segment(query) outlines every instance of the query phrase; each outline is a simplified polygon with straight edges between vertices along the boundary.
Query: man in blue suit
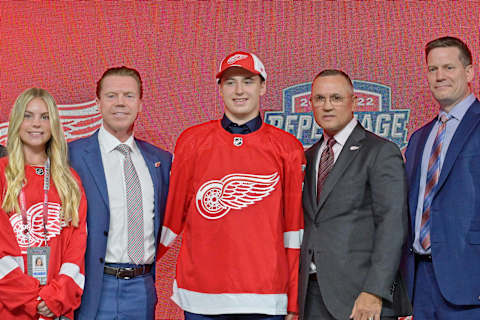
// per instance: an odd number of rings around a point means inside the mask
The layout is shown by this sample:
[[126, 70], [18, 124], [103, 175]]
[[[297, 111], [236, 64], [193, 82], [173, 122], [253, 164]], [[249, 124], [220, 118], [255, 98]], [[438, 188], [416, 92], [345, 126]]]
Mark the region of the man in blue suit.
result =
[[480, 319], [480, 118], [480, 103], [471, 92], [470, 84], [474, 77], [471, 52], [461, 40], [451, 37], [444, 37], [428, 42], [425, 49], [428, 72], [427, 77], [429, 87], [440, 108], [439, 115], [412, 135], [406, 153], [406, 167], [409, 185], [410, 231], [405, 262], [406, 280], [413, 306], [415, 320], [456, 319]]
[[142, 84], [140, 75], [136, 70], [125, 67], [107, 69], [97, 84], [97, 102], [103, 121], [101, 128], [91, 136], [70, 143], [70, 154], [71, 164], [81, 177], [87, 198], [88, 204], [87, 218], [88, 232], [85, 273], [85, 285], [81, 305], [76, 314], [76, 319], [153, 319], [156, 301], [155, 281], [155, 254], [160, 235], [159, 231], [163, 221], [163, 215], [168, 189], [171, 154], [133, 136], [134, 123], [142, 107]]

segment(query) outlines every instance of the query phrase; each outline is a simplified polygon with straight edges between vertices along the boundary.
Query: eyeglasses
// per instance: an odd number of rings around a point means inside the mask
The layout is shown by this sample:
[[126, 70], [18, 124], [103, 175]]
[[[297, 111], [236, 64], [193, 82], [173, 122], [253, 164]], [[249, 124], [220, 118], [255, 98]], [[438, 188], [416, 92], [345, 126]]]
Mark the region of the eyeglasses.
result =
[[311, 101], [314, 106], [324, 106], [327, 100], [333, 105], [340, 105], [344, 102], [347, 97], [342, 96], [338, 94], [333, 94], [328, 97], [327, 97], [320, 95], [316, 95], [311, 97]]

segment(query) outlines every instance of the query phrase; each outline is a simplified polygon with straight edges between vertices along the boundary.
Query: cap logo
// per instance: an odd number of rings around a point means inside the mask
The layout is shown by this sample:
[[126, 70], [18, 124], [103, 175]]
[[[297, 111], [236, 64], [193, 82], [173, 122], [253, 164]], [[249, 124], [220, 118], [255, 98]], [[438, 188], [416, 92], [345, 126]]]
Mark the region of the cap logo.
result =
[[237, 54], [231, 57], [227, 60], [227, 64], [232, 64], [239, 60], [241, 60], [249, 57], [247, 56], [249, 55], [241, 54]]

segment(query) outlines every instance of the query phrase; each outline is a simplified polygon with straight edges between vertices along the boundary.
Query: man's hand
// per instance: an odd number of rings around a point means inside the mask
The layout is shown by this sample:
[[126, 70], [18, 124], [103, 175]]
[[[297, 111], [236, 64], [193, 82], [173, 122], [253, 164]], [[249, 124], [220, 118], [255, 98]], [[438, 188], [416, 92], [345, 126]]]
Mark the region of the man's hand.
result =
[[40, 301], [40, 302], [37, 306], [37, 310], [39, 314], [45, 317], [49, 317], [50, 318], [55, 316], [55, 314], [51, 312], [44, 301]]
[[355, 301], [353, 309], [349, 319], [360, 320], [380, 320], [380, 316], [382, 305], [382, 299], [376, 295], [365, 292], [361, 292]]
[[296, 314], [294, 313], [289, 312], [285, 317], [285, 320], [294, 320], [296, 318]]

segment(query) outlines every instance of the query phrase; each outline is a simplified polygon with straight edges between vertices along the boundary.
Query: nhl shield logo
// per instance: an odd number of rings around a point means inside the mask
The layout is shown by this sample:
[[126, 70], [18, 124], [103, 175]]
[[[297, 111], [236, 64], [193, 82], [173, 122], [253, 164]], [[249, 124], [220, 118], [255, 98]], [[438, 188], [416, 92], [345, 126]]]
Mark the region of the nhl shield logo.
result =
[[241, 147], [239, 146], [243, 145], [243, 138], [241, 137], [234, 137], [234, 138], [233, 142], [234, 146]]

